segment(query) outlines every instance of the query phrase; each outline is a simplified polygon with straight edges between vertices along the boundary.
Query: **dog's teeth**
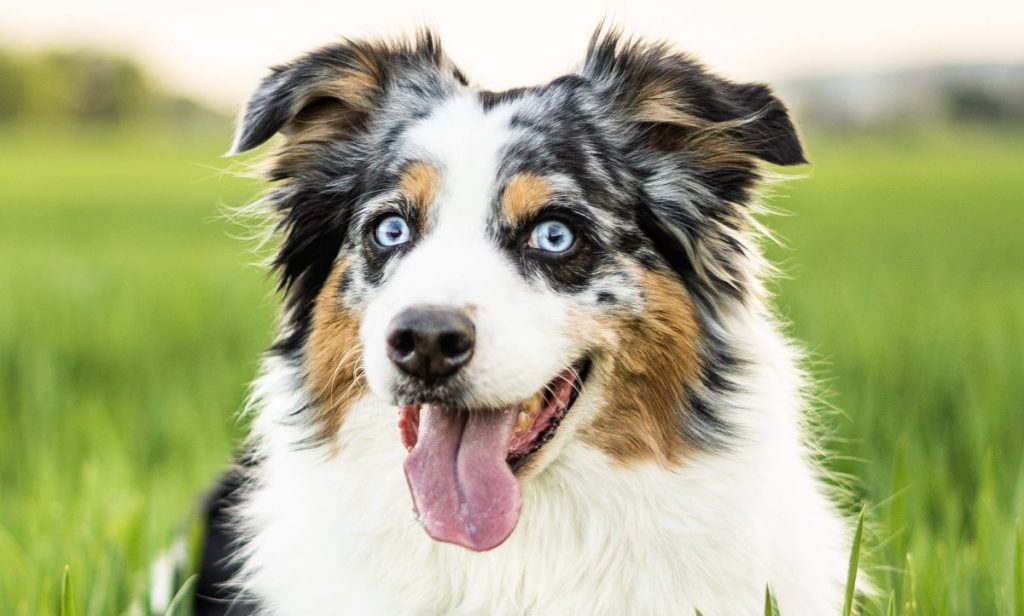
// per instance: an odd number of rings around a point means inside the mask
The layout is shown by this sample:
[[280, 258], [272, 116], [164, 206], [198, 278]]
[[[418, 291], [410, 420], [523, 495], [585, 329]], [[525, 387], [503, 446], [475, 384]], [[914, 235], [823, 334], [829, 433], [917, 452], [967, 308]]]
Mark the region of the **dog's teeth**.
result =
[[517, 417], [516, 430], [520, 431], [524, 431], [529, 427], [530, 423], [530, 417], [528, 413], [524, 411], [520, 411]]
[[543, 402], [543, 396], [539, 391], [529, 402], [526, 407], [527, 413], [533, 414], [537, 412], [541, 407]]

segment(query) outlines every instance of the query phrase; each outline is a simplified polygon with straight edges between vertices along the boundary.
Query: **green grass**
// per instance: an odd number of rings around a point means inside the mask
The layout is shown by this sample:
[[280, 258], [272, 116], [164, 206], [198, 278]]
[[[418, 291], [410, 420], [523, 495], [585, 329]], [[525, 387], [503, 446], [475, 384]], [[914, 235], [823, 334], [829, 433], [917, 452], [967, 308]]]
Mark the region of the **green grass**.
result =
[[[145, 592], [145, 567], [182, 527], [191, 505], [228, 457], [243, 428], [235, 418], [273, 322], [272, 286], [229, 224], [217, 217], [217, 203], [242, 204], [258, 187], [218, 172], [230, 165], [219, 157], [229, 139], [148, 130], [109, 132], [0, 128], [0, 406], [0, 614], [123, 613]], [[1024, 478], [1024, 129], [1001, 134], [977, 131], [844, 135], [810, 139], [810, 178], [783, 185], [773, 204], [795, 215], [767, 220], [789, 246], [769, 251], [790, 277], [778, 281], [780, 310], [810, 349], [825, 401], [838, 409], [828, 466], [854, 478], [855, 500], [869, 503], [865, 553], [860, 556], [881, 592], [867, 613], [915, 614], [1023, 614]]]
[[973, 132], [835, 137], [811, 141], [811, 178], [788, 185], [775, 204], [795, 214], [770, 221], [791, 248], [770, 251], [790, 276], [780, 282], [780, 308], [818, 361], [816, 371], [827, 387], [826, 399], [840, 409], [832, 468], [860, 480], [859, 496], [874, 506], [875, 548], [871, 557], [882, 598], [895, 588], [898, 609], [917, 614], [1013, 614], [1013, 528], [1024, 513], [1024, 227], [1024, 130], [1001, 133]]
[[0, 614], [53, 614], [57, 609], [64, 563], [70, 564], [79, 615], [119, 614], [144, 590], [146, 565], [181, 527], [190, 506], [229, 456], [239, 430], [235, 418], [272, 326], [273, 301], [265, 274], [246, 264], [254, 260], [243, 244], [226, 236], [227, 226], [217, 218], [217, 200], [240, 204], [254, 191], [254, 184], [226, 178], [209, 166], [226, 167], [219, 156], [228, 140], [165, 134], [64, 134], [56, 130], [0, 133], [0, 354]]

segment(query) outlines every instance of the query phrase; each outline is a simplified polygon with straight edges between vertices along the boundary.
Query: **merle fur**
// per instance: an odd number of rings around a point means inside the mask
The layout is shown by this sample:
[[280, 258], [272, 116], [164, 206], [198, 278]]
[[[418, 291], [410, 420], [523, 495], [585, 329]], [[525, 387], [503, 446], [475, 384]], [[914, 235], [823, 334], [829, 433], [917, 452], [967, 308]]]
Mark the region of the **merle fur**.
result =
[[[752, 233], [748, 204], [760, 179], [760, 161], [787, 166], [806, 162], [799, 138], [785, 107], [764, 84], [737, 84], [711, 74], [696, 61], [669, 48], [627, 40], [615, 31], [599, 31], [592, 39], [582, 69], [544, 85], [499, 92], [475, 91], [484, 110], [512, 102], [518, 107], [510, 122], [516, 138], [502, 151], [491, 234], [525, 276], [542, 278], [551, 287], [565, 293], [584, 293], [596, 275], [614, 268], [614, 257], [626, 255], [650, 269], [672, 272], [693, 296], [704, 331], [701, 383], [684, 393], [691, 410], [680, 430], [688, 440], [711, 447], [730, 431], [715, 404], [736, 387], [734, 376], [744, 360], [718, 324], [724, 310], [750, 293], [751, 254], [738, 237]], [[268, 197], [280, 216], [281, 247], [274, 261], [286, 299], [286, 323], [273, 351], [293, 359], [300, 358], [308, 335], [315, 301], [340, 252], [352, 259], [358, 273], [345, 276], [346, 292], [356, 294], [358, 285], [380, 285], [386, 263], [397, 255], [375, 254], [364, 238], [369, 221], [358, 219], [363, 202], [396, 186], [403, 164], [400, 148], [405, 131], [447, 98], [467, 88], [465, 76], [447, 60], [435, 36], [423, 32], [413, 44], [382, 45], [348, 41], [319, 50], [273, 70], [250, 100], [242, 119], [235, 150], [255, 148], [277, 132], [294, 133], [304, 117], [328, 105], [338, 108], [339, 137], [313, 144], [303, 164], [278, 165], [269, 174], [278, 184]], [[571, 217], [581, 242], [572, 255], [559, 259], [522, 250], [522, 228], [509, 228], [500, 215], [500, 187], [515, 174], [526, 171], [568, 178], [569, 184], [538, 217], [558, 215]], [[378, 88], [370, 106], [318, 90], [337, 71], [358, 70], [372, 57]], [[631, 115], [652, 83], [674, 95], [679, 109], [694, 116], [701, 126], [635, 120]], [[718, 140], [734, 150], [728, 165], [710, 164], [700, 139], [702, 130], [719, 130]], [[600, 305], [616, 306], [604, 290], [596, 296]]]
[[[510, 122], [518, 137], [503, 152], [497, 187], [519, 172], [558, 173], [571, 181], [541, 215], [571, 216], [582, 244], [569, 259], [542, 259], [521, 250], [523, 228], [510, 228], [501, 220], [499, 195], [495, 195], [493, 223], [489, 231], [525, 276], [540, 277], [560, 292], [585, 294], [592, 279], [615, 268], [614, 256], [627, 256], [645, 267], [677, 276], [693, 297], [704, 334], [700, 351], [702, 373], [698, 383], [683, 392], [689, 411], [680, 426], [681, 437], [700, 448], [721, 447], [731, 430], [719, 409], [720, 400], [739, 388], [736, 377], [745, 360], [719, 324], [723, 311], [750, 293], [746, 273], [752, 256], [734, 236], [751, 233], [748, 206], [760, 177], [759, 161], [782, 165], [805, 163], [801, 142], [783, 104], [762, 84], [736, 84], [711, 74], [693, 59], [665, 47], [626, 40], [617, 31], [598, 31], [591, 41], [582, 69], [542, 86], [476, 94], [485, 111], [506, 103], [523, 103]], [[310, 329], [314, 304], [340, 252], [354, 263], [339, 283], [346, 296], [358, 296], [362, 286], [380, 284], [386, 262], [400, 253], [374, 255], [365, 238], [370, 220], [360, 218], [362, 205], [376, 195], [395, 188], [403, 166], [399, 148], [405, 131], [445, 99], [469, 86], [465, 75], [447, 60], [435, 35], [424, 31], [411, 43], [384, 44], [348, 41], [322, 48], [270, 71], [245, 108], [233, 150], [238, 153], [259, 146], [280, 131], [293, 136], [306, 118], [333, 111], [338, 122], [336, 138], [303, 144], [304, 155], [273, 164], [268, 176], [275, 184], [266, 198], [278, 215], [279, 249], [273, 261], [285, 299], [284, 327], [271, 352], [299, 363]], [[213, 601], [197, 603], [197, 613], [224, 614], [230, 605], [245, 614], [254, 606], [238, 602], [218, 584], [233, 575], [236, 567], [223, 558], [235, 536], [224, 524], [225, 512], [242, 487], [242, 475], [233, 472], [207, 503], [208, 542], [205, 548], [199, 588]], [[630, 111], [651, 82], [672, 87], [681, 107], [709, 126], [724, 125], [723, 134], [741, 156], [726, 166], [707, 165], [694, 127], [631, 120]], [[363, 70], [370, 57], [377, 87], [370, 103], [323, 91], [323, 83], [342, 71]], [[595, 304], [614, 311], [620, 304], [619, 293], [599, 287], [593, 295]]]

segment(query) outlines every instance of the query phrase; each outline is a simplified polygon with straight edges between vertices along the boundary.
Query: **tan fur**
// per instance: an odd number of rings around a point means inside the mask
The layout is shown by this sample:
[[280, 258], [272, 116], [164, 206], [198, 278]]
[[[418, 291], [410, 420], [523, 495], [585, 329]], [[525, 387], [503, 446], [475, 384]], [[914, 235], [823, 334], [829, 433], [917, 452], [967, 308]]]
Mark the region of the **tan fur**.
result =
[[515, 224], [524, 222], [545, 205], [550, 198], [552, 191], [551, 184], [543, 177], [533, 172], [525, 172], [513, 176], [506, 185], [502, 195], [502, 207], [506, 217]]
[[671, 84], [650, 83], [642, 87], [633, 101], [633, 107], [630, 116], [633, 121], [640, 122], [666, 123], [697, 128], [707, 124], [687, 111], [686, 101], [681, 98]]
[[271, 175], [286, 175], [299, 169], [320, 153], [323, 145], [339, 140], [353, 131], [374, 108], [374, 104], [382, 89], [380, 64], [372, 53], [364, 51], [357, 55], [358, 67], [344, 69], [314, 85], [299, 106], [301, 110], [282, 130], [287, 138], [270, 162]]
[[364, 113], [356, 109], [341, 104], [331, 103], [325, 98], [325, 103], [302, 111], [283, 131], [286, 138], [284, 142], [269, 160], [268, 174], [272, 177], [279, 175], [287, 176], [309, 165], [311, 160], [322, 155], [324, 146], [342, 139], [354, 129], [362, 120]]
[[323, 84], [322, 88], [324, 93], [335, 97], [350, 105], [365, 111], [372, 111], [374, 101], [380, 92], [381, 86], [376, 62], [364, 53], [362, 57], [365, 65], [361, 70], [347, 70]]
[[407, 167], [400, 180], [400, 188], [405, 197], [419, 210], [421, 223], [424, 227], [421, 232], [426, 231], [427, 210], [433, 202], [436, 197], [440, 187], [440, 175], [436, 167], [421, 161], [413, 163]]
[[708, 169], [746, 169], [757, 164], [756, 160], [732, 134], [735, 129], [756, 119], [756, 115], [725, 122], [709, 122], [689, 112], [689, 103], [673, 84], [653, 82], [641, 88], [633, 102], [630, 118], [633, 122], [667, 124], [680, 128], [674, 146], [697, 154], [694, 163]]
[[359, 338], [359, 316], [345, 306], [341, 297], [340, 283], [347, 265], [346, 261], [339, 261], [317, 299], [309, 341], [306, 365], [310, 381], [310, 390], [315, 402], [315, 421], [319, 437], [329, 441], [338, 433], [349, 406], [369, 390], [361, 371], [362, 348]]
[[646, 304], [641, 314], [631, 319], [604, 323], [614, 331], [617, 341], [616, 348], [609, 350], [607, 359], [605, 404], [592, 424], [580, 437], [623, 463], [644, 460], [653, 460], [663, 464], [678, 463], [689, 447], [680, 428], [685, 419], [679, 415], [685, 411], [684, 391], [698, 380], [701, 370], [699, 350], [701, 331], [695, 308], [683, 285], [667, 274], [644, 271], [640, 274]]

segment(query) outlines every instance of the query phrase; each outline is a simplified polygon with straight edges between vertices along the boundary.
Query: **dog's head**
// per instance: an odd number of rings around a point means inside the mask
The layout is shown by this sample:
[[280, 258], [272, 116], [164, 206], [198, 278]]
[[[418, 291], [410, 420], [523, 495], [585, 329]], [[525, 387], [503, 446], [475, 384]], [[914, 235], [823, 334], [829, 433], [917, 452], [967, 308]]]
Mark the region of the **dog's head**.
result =
[[409, 43], [346, 42], [321, 49], [273, 70], [250, 100], [241, 119], [234, 150], [247, 151], [280, 132], [285, 139], [269, 163], [269, 178], [277, 183], [267, 198], [279, 213], [281, 244], [275, 261], [287, 299], [284, 328], [274, 351], [303, 366], [313, 404], [306, 411], [313, 432], [328, 442], [336, 439], [355, 400], [367, 394], [396, 406], [397, 438], [410, 450], [404, 465], [412, 496], [428, 534], [481, 551], [498, 545], [512, 532], [520, 512], [520, 483], [553, 462], [569, 442], [598, 449], [623, 464], [646, 459], [672, 465], [690, 452], [719, 446], [731, 428], [718, 407], [741, 355], [721, 322], [758, 292], [749, 207], [762, 160], [783, 165], [803, 163], [802, 147], [785, 109], [766, 86], [728, 82], [663, 46], [624, 41], [616, 32], [595, 34], [581, 70], [541, 86], [496, 93], [474, 88], [428, 33]]

